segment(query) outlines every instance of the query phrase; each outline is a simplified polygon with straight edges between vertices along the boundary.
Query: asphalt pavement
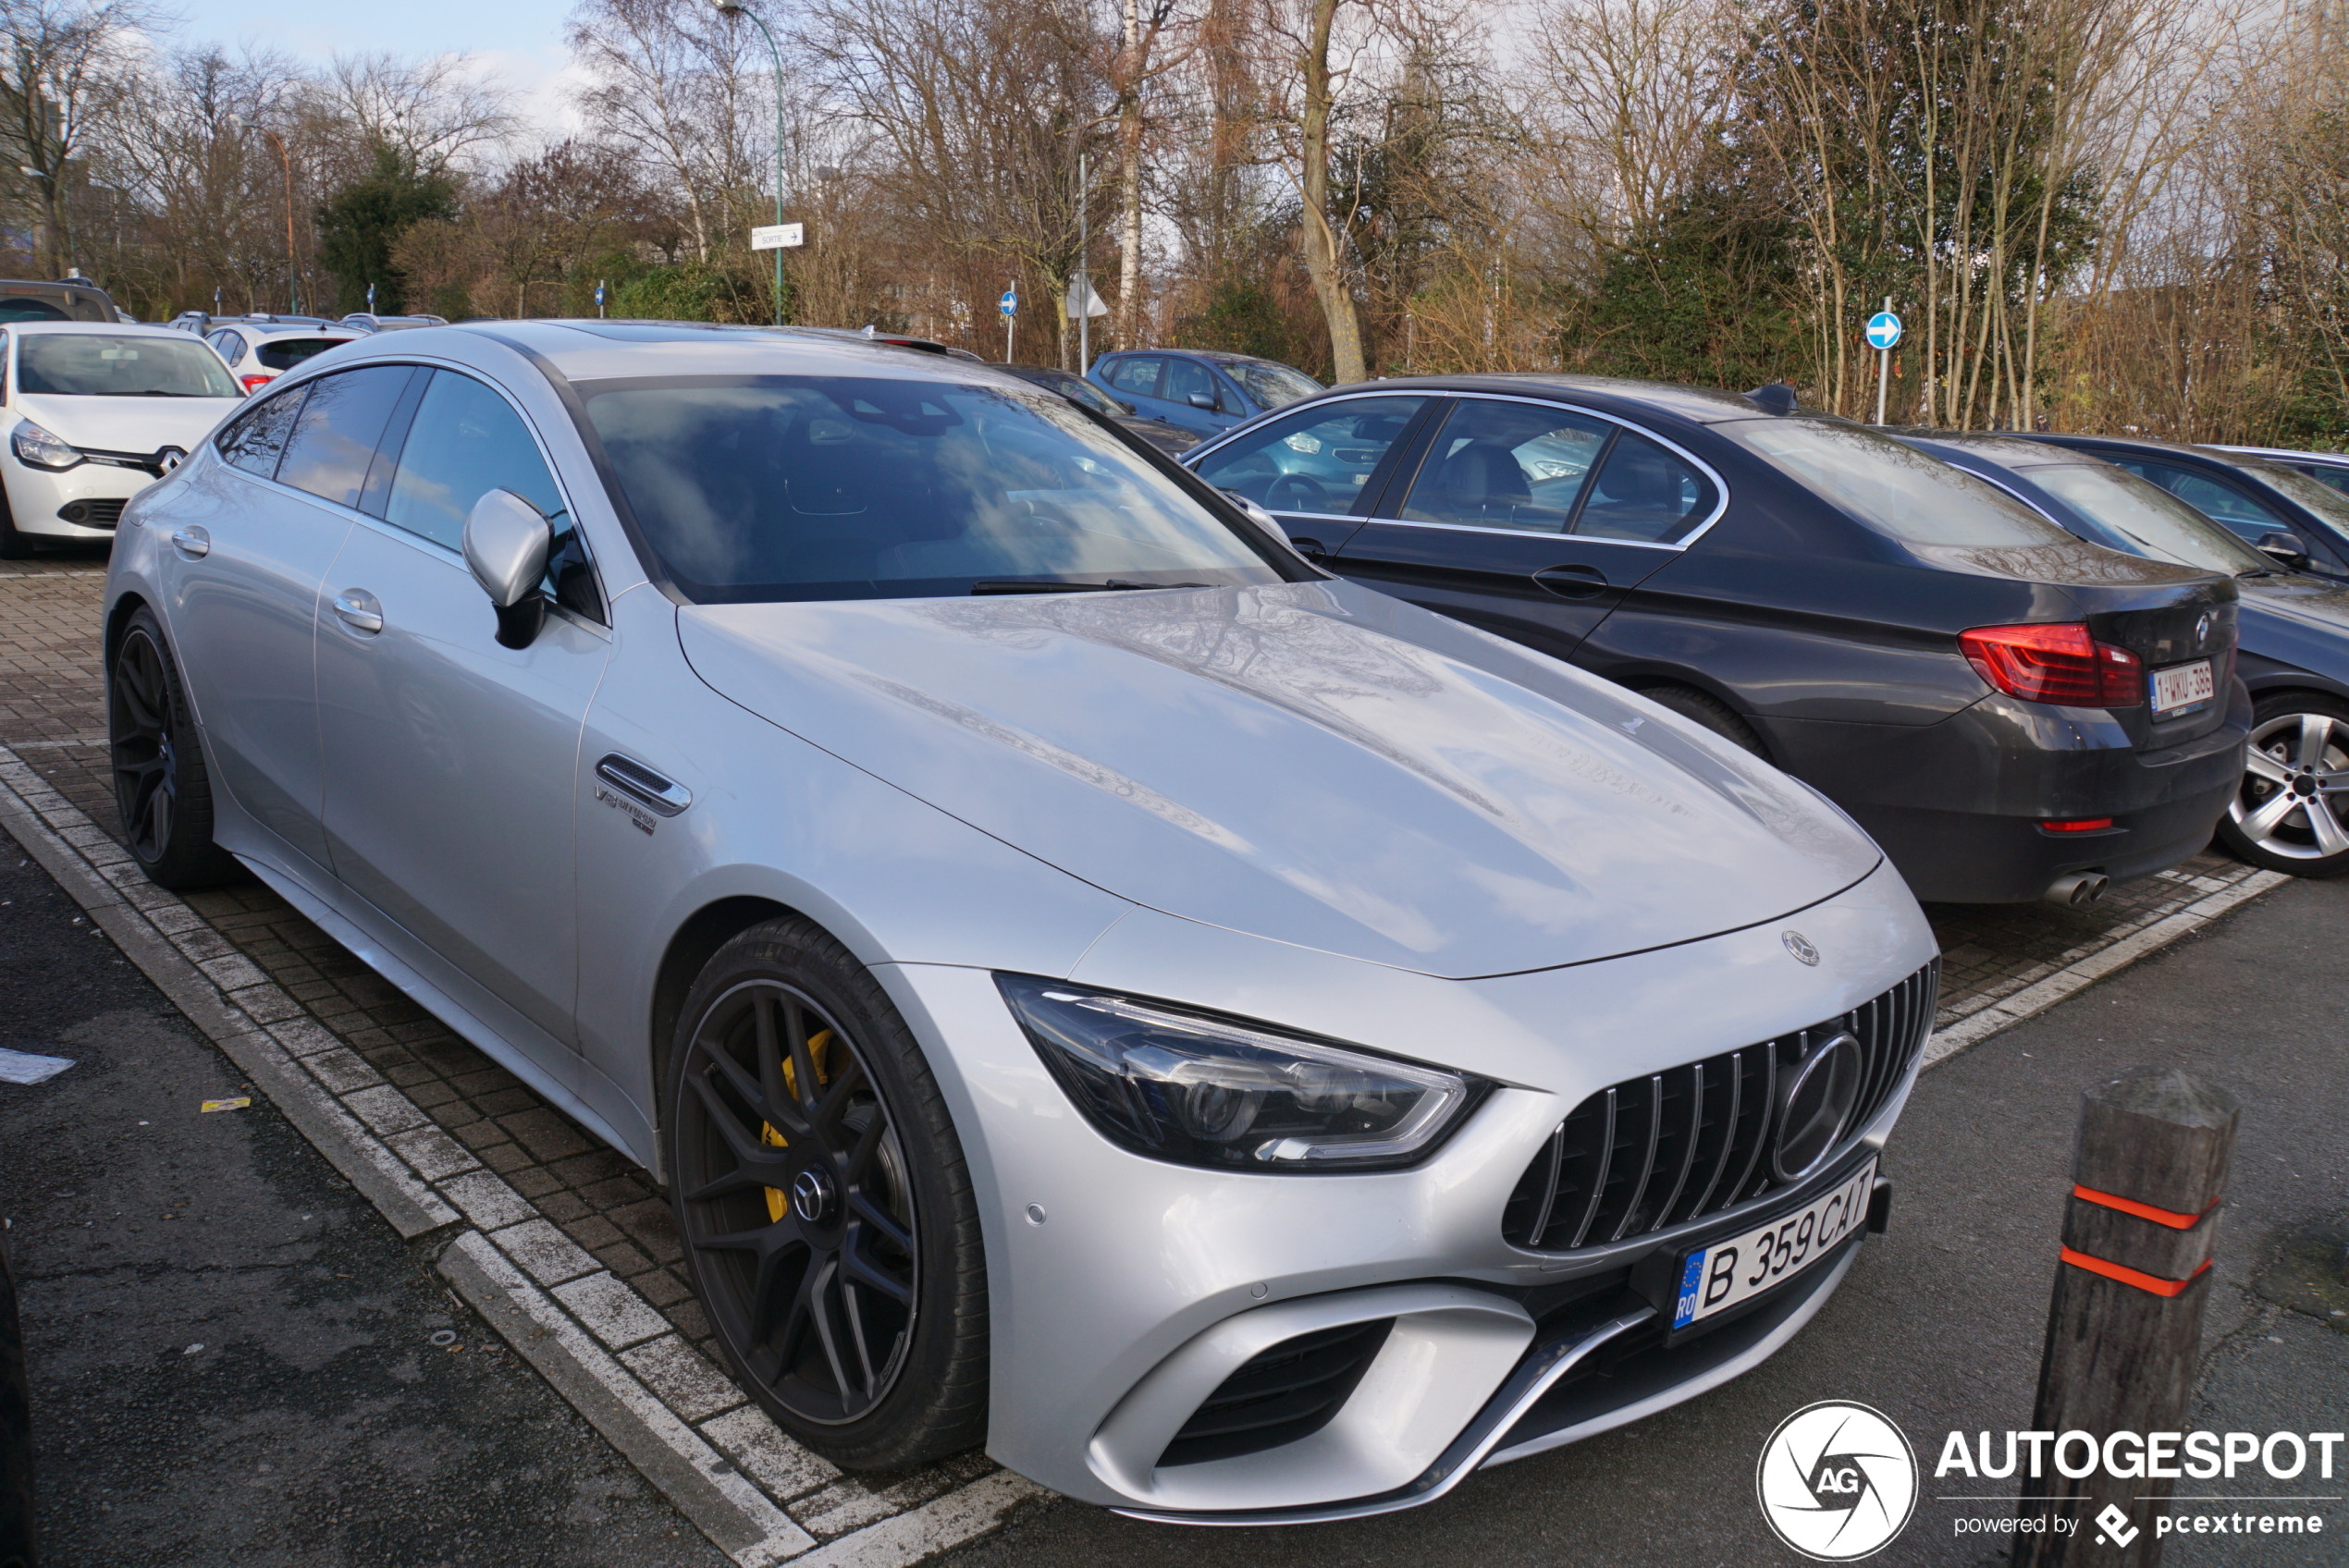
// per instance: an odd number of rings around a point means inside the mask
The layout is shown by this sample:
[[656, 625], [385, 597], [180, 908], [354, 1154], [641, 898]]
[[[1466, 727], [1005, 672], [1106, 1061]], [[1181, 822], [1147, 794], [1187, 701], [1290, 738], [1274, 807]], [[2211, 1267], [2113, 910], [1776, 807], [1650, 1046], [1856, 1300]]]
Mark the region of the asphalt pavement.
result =
[[[378, 1215], [90, 925], [73, 902], [0, 835], [0, 1047], [74, 1059], [74, 1067], [36, 1087], [0, 1084], [0, 1209], [23, 1304], [44, 1568], [232, 1564], [243, 1568], [435, 1568], [438, 1564], [718, 1567], [727, 1561], [440, 1281]], [[202, 1103], [252, 1096], [244, 1109], [204, 1112]]]
[[[1436, 1504], [1366, 1522], [1268, 1531], [1152, 1525], [1060, 1501], [946, 1560], [954, 1568], [1701, 1568], [1800, 1562], [1765, 1527], [1754, 1498], [1755, 1465], [1765, 1440], [1783, 1418], [1816, 1400], [1857, 1401], [1885, 1413], [1904, 1431], [1925, 1467], [1921, 1499], [1907, 1529], [1870, 1562], [1989, 1568], [2006, 1554], [1959, 1522], [2011, 1514], [2007, 1504], [1939, 1501], [1957, 1494], [2012, 1493], [2013, 1483], [1936, 1480], [1931, 1472], [1949, 1432], [2029, 1428], [2079, 1095], [2091, 1083], [2139, 1065], [2178, 1066], [2234, 1091], [2244, 1107], [2207, 1317], [2204, 1375], [2191, 1425], [2218, 1432], [2349, 1428], [2349, 1339], [2318, 1298], [2287, 1309], [2253, 1289], [2295, 1236], [2349, 1217], [2349, 880], [2290, 886], [1925, 1075], [1895, 1135], [1886, 1167], [1898, 1184], [1890, 1231], [1869, 1240], [1836, 1298], [1785, 1352], [1738, 1381], [1645, 1423], [1477, 1476]], [[2168, 1568], [2274, 1568], [2349, 1562], [2349, 1504], [2212, 1503], [2208, 1513], [2302, 1511], [2324, 1517], [2324, 1535], [2172, 1537]], [[2336, 1495], [2349, 1490], [2337, 1476], [2179, 1483], [2183, 1494]]]

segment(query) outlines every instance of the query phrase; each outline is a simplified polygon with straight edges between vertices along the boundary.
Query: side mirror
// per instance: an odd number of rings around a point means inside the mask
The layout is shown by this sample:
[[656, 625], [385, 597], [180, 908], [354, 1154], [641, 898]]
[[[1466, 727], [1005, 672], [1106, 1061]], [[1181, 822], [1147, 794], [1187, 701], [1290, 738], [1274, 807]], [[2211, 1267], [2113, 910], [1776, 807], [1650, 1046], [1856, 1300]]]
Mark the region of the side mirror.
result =
[[2294, 534], [2280, 531], [2269, 533], [2259, 539], [2256, 547], [2261, 552], [2283, 564], [2298, 569], [2305, 569], [2309, 563], [2309, 556], [2305, 543]]
[[1189, 393], [1187, 400], [1192, 408], [1212, 412], [1216, 407], [1216, 400], [1212, 393], [1199, 392]]
[[1113, 398], [1111, 401], [1126, 416], [1134, 416], [1137, 410], [1135, 405], [1127, 401]]
[[1274, 541], [1284, 545], [1310, 562], [1320, 565], [1322, 557], [1318, 546], [1310, 549], [1293, 540], [1273, 514], [1259, 503], [1236, 491], [1225, 489], [1221, 492], [1253, 522], [1265, 532]]
[[546, 517], [522, 496], [505, 489], [491, 489], [478, 499], [467, 519], [461, 548], [469, 569], [497, 609], [498, 643], [516, 650], [530, 645], [543, 626], [547, 604], [537, 588], [545, 574], [552, 543], [552, 530]]

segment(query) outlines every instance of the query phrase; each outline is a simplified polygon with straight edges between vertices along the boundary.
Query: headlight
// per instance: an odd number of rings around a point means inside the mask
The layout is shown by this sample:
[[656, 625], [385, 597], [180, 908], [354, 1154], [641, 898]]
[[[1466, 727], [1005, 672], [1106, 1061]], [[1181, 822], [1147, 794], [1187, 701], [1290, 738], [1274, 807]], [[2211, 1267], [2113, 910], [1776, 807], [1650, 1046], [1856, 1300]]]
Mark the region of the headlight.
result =
[[1461, 1118], [1486, 1085], [1469, 1076], [1031, 976], [997, 974], [1002, 993], [1057, 1081], [1092, 1124], [1113, 1142], [1138, 1154], [1187, 1164], [1257, 1171], [1347, 1170], [1406, 1166], [1433, 1147]]
[[26, 419], [15, 428], [11, 440], [15, 456], [26, 465], [50, 471], [65, 471], [85, 460], [81, 452], [35, 423]]

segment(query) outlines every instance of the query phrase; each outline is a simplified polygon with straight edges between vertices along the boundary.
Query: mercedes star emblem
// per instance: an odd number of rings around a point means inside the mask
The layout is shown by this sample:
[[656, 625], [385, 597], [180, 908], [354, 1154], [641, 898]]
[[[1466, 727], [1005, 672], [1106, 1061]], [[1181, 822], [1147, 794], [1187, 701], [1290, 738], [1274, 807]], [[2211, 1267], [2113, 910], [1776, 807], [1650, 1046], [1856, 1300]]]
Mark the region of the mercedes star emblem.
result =
[[1821, 956], [1817, 948], [1799, 932], [1789, 929], [1782, 934], [1782, 942], [1790, 955], [1807, 966], [1816, 966], [1820, 962]]

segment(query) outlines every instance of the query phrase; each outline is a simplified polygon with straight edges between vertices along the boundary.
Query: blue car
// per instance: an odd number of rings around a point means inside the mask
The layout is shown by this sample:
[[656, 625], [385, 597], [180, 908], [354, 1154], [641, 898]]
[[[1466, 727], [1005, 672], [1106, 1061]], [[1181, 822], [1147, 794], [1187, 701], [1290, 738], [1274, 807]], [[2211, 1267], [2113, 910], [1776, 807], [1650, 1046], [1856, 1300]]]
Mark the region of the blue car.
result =
[[2219, 838], [2239, 857], [2260, 867], [2309, 877], [2349, 873], [2349, 587], [2323, 577], [2291, 571], [2149, 480], [2081, 451], [1998, 436], [1933, 433], [1904, 436], [1915, 447], [2000, 486], [2071, 533], [2121, 553], [2229, 573], [2239, 590], [2239, 672], [2256, 700], [2243, 788], [2218, 826]]
[[1215, 351], [1152, 349], [1105, 354], [1094, 362], [1088, 378], [1133, 407], [1139, 416], [1171, 423], [1204, 435], [1221, 432], [1268, 410], [1290, 404], [1324, 389], [1319, 382], [1288, 365], [1250, 356]]

